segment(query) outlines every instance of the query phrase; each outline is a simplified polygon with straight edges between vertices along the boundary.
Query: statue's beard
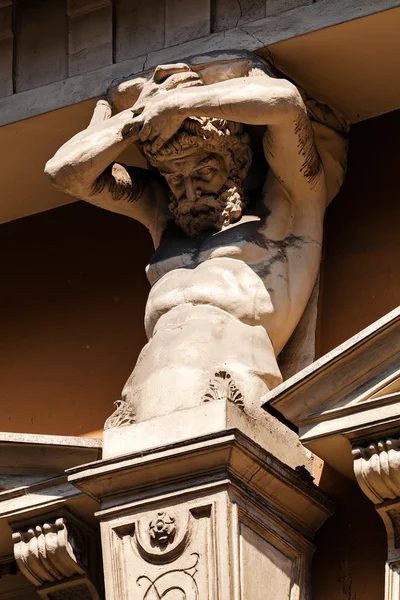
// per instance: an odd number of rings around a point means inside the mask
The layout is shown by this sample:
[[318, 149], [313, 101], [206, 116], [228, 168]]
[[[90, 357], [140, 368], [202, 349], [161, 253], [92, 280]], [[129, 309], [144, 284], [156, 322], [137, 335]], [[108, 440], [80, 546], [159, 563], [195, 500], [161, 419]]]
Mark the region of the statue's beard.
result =
[[198, 194], [193, 198], [182, 197], [178, 200], [171, 192], [170, 199], [169, 208], [174, 218], [176, 224], [190, 237], [196, 237], [202, 235], [211, 230], [218, 231], [241, 218], [243, 208], [246, 206], [245, 194], [243, 186], [238, 178], [228, 178], [224, 185], [217, 194]]

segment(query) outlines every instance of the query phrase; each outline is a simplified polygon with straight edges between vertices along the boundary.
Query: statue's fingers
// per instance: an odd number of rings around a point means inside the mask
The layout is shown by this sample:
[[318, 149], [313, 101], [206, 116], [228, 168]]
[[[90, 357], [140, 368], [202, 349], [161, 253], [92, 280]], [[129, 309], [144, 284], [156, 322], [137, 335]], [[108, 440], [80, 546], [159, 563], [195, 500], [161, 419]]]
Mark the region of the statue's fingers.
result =
[[161, 65], [157, 66], [153, 74], [153, 80], [157, 83], [161, 83], [165, 78], [177, 73], [186, 72], [191, 70], [187, 64], [183, 63], [178, 63], [174, 64]]
[[160, 150], [160, 149], [166, 142], [168, 140], [160, 135], [158, 135], [152, 144], [151, 149], [152, 152], [155, 153]]
[[143, 142], [147, 140], [151, 140], [154, 136], [151, 125], [149, 123], [145, 123], [141, 129], [139, 133], [139, 139]]
[[187, 72], [175, 73], [167, 78], [161, 85], [163, 90], [170, 90], [175, 88], [179, 86], [183, 86], [186, 84], [201, 84], [202, 82], [200, 78], [197, 73], [190, 71]]
[[130, 121], [124, 125], [121, 130], [121, 133], [124, 138], [129, 137], [127, 136], [134, 137], [138, 137], [140, 132], [141, 124]]
[[100, 99], [96, 103], [90, 123], [88, 127], [94, 126], [112, 117], [112, 111], [111, 106], [107, 99], [104, 97]]

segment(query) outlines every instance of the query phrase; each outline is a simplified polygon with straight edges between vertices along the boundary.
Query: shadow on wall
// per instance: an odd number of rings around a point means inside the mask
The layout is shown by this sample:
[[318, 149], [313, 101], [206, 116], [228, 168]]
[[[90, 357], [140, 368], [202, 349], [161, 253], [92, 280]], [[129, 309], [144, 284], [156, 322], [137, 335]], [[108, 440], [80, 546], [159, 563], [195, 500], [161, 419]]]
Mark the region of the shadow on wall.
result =
[[356, 125], [351, 129], [348, 170], [344, 184], [339, 194], [328, 209], [325, 224], [325, 237], [317, 331], [317, 359], [398, 306], [400, 302], [400, 269], [399, 265], [400, 247], [399, 225], [400, 221], [399, 182], [399, 161], [398, 140], [400, 133], [400, 110]]
[[312, 568], [312, 600], [384, 600], [385, 565], [387, 549], [386, 534], [383, 523], [371, 503], [361, 491], [356, 484], [335, 471], [325, 463], [319, 486], [329, 494], [335, 505], [335, 513], [317, 533], [315, 542], [317, 549], [314, 556]]
[[0, 400], [1, 404], [0, 431], [71, 435], [82, 435], [101, 430], [146, 340], [143, 324], [145, 302], [150, 289], [143, 269], [152, 251], [151, 238], [145, 229], [134, 221], [80, 202], [0, 226], [0, 254], [3, 258], [2, 264], [0, 375]]

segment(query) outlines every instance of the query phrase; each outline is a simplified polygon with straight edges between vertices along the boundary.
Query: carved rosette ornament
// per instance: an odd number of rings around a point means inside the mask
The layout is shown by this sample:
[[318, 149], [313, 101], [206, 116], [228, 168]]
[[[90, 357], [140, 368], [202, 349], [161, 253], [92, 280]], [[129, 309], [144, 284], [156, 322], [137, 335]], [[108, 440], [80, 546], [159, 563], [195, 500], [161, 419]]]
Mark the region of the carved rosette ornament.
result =
[[82, 539], [79, 532], [63, 518], [59, 518], [52, 522], [48, 522], [34, 526], [23, 531], [15, 531], [12, 536], [14, 544], [14, 555], [19, 568], [23, 575], [37, 587], [38, 594], [43, 598], [50, 600], [67, 600], [71, 598], [79, 598], [91, 600], [99, 600], [99, 597], [93, 585], [88, 578], [83, 555], [84, 551]]
[[173, 541], [176, 532], [175, 517], [171, 513], [167, 513], [163, 511], [159, 511], [154, 519], [152, 519], [149, 526], [150, 538], [154, 544], [157, 544], [161, 547], [165, 547]]
[[134, 542], [139, 552], [145, 560], [154, 563], [161, 563], [176, 559], [185, 549], [190, 539], [190, 535], [191, 531], [188, 511], [175, 512], [167, 510], [160, 510], [145, 516], [138, 520], [135, 529]]

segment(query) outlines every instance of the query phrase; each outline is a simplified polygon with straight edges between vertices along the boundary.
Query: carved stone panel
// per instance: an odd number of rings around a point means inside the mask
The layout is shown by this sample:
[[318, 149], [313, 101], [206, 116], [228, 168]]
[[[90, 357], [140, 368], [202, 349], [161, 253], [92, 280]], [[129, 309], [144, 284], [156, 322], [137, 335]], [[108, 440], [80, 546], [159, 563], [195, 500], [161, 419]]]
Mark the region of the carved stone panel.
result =
[[120, 573], [114, 593], [119, 599], [134, 600], [151, 600], [181, 598], [188, 600], [215, 599], [215, 578], [213, 554], [213, 528], [212, 524], [213, 506], [209, 504], [203, 506], [162, 509], [146, 512], [135, 517], [132, 523], [113, 528], [113, 563]]
[[290, 590], [292, 561], [257, 532], [244, 523], [240, 526], [240, 559], [242, 564], [241, 573], [241, 580], [242, 596], [254, 600], [262, 600], [265, 598], [290, 598]]

